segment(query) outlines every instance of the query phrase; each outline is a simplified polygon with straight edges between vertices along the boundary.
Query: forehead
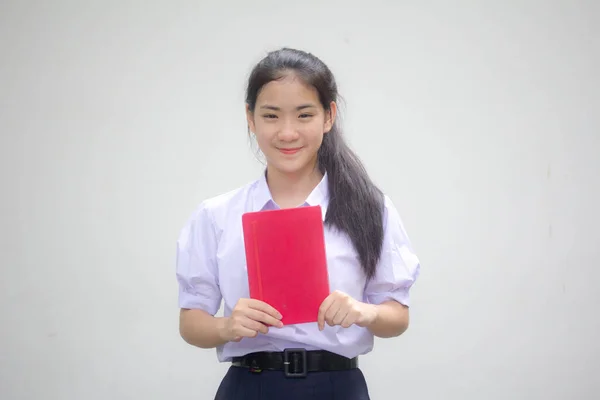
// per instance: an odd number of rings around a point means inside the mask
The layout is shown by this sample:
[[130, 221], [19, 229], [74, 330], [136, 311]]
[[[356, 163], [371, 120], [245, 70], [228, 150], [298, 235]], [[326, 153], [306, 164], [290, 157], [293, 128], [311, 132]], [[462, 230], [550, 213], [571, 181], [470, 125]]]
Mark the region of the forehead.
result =
[[281, 79], [269, 82], [262, 87], [257, 99], [257, 105], [260, 106], [265, 104], [276, 105], [282, 107], [294, 107], [301, 103], [313, 103], [320, 106], [318, 93], [315, 88], [305, 83], [295, 75], [288, 75]]

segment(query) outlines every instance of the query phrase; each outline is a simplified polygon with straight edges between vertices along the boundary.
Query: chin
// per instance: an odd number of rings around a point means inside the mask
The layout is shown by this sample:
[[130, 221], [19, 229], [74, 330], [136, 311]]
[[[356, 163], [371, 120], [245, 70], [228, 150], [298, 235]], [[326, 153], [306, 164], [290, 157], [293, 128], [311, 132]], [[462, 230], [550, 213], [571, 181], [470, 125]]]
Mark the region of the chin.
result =
[[306, 169], [308, 165], [307, 163], [300, 160], [288, 160], [286, 161], [281, 161], [269, 163], [270, 167], [276, 170], [281, 173], [288, 174], [293, 174], [297, 173]]

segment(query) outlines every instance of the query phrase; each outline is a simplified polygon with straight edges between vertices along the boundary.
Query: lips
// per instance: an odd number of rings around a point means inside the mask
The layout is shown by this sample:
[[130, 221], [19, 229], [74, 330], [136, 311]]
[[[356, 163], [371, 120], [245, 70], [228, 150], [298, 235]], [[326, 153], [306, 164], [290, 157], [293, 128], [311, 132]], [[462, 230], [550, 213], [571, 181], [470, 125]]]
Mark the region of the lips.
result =
[[289, 155], [297, 153], [300, 149], [301, 151], [301, 147], [297, 147], [299, 148], [279, 148], [279, 151], [283, 153], [284, 154]]

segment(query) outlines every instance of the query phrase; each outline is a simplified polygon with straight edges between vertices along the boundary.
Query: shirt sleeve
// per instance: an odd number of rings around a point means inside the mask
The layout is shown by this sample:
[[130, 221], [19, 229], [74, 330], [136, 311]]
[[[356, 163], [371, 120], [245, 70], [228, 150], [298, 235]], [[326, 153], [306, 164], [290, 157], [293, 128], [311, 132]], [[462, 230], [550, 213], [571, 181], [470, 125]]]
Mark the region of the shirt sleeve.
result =
[[384, 237], [381, 256], [375, 275], [367, 284], [365, 290], [365, 296], [368, 303], [379, 304], [389, 300], [394, 300], [406, 306], [410, 306], [410, 289], [420, 274], [420, 263], [418, 258], [415, 254], [400, 217], [390, 199], [386, 195], [384, 214]]
[[182, 230], [177, 242], [176, 263], [176, 275], [179, 286], [179, 307], [187, 309], [201, 309], [213, 315], [218, 311], [222, 298], [218, 281], [218, 272], [216, 259], [217, 249], [217, 240], [215, 232], [213, 219], [205, 203], [202, 203], [188, 221]]

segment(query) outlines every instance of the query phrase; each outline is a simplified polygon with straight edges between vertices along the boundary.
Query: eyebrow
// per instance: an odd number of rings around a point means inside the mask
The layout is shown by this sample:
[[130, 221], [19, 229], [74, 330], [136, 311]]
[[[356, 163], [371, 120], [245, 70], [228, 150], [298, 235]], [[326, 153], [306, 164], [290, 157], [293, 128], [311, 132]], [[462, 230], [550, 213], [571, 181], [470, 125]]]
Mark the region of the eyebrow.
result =
[[[281, 111], [281, 108], [279, 107], [267, 104], [265, 105], [263, 105], [259, 108], [264, 109], [277, 111]], [[309, 108], [315, 108], [317, 107], [313, 104], [304, 104], [297, 107], [296, 108], [297, 111]]]

